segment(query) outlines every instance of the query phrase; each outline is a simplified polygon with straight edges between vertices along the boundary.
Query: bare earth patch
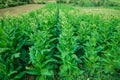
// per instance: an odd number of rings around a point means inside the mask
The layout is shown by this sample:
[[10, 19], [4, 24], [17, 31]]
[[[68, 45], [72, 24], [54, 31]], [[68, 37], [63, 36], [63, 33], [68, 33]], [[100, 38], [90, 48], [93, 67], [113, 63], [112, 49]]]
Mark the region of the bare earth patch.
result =
[[45, 6], [46, 5], [38, 4], [27, 4], [29, 5], [25, 5], [13, 7], [8, 8], [0, 9], [0, 18], [2, 18], [4, 16], [9, 16], [7, 15], [14, 16], [27, 13], [32, 11], [35, 10], [39, 9]]

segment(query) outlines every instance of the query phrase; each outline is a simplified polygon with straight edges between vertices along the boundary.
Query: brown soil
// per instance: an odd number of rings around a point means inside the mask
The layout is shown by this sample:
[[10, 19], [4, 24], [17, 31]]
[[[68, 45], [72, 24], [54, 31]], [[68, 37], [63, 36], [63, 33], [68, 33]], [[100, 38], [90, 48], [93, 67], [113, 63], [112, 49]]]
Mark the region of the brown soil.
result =
[[0, 18], [2, 18], [4, 16], [9, 16], [7, 15], [11, 16], [14, 16], [27, 13], [32, 11], [35, 10], [39, 9], [45, 6], [46, 5], [40, 4], [27, 4], [29, 5], [25, 5], [13, 7], [8, 8], [0, 9]]

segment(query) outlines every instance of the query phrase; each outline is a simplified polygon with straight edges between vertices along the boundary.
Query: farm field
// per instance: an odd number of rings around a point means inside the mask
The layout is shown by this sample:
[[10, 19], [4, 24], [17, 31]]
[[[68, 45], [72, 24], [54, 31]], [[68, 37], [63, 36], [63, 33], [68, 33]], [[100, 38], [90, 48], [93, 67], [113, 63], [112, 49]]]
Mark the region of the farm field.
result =
[[8, 17], [0, 19], [0, 80], [119, 80], [120, 78], [120, 14], [120, 10], [111, 9], [98, 7], [97, 8], [89, 7], [76, 7], [66, 4], [47, 4], [43, 8], [23, 15], [19, 17]]

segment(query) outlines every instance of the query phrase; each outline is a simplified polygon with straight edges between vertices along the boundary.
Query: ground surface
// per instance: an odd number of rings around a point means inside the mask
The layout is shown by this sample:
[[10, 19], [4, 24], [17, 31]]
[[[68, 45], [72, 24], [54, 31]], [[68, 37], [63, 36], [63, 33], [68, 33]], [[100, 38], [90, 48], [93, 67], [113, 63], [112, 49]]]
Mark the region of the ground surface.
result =
[[1, 9], [0, 10], [0, 18], [2, 18], [4, 16], [9, 16], [7, 15], [11, 16], [14, 16], [26, 13], [31, 12], [31, 11], [39, 9], [45, 6], [46, 5], [40, 4], [27, 4], [29, 5], [24, 5], [20, 6], [7, 8]]

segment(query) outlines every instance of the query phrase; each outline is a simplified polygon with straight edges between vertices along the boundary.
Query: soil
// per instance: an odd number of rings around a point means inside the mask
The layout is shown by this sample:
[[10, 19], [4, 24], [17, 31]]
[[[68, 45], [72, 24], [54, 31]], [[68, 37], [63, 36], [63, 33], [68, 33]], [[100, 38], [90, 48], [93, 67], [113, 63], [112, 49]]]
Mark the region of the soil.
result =
[[41, 8], [45, 6], [46, 5], [40, 4], [27, 4], [29, 5], [25, 5], [13, 7], [8, 8], [0, 9], [0, 18], [2, 18], [4, 16], [16, 16], [21, 14], [25, 14], [30, 12]]

